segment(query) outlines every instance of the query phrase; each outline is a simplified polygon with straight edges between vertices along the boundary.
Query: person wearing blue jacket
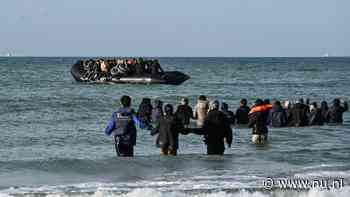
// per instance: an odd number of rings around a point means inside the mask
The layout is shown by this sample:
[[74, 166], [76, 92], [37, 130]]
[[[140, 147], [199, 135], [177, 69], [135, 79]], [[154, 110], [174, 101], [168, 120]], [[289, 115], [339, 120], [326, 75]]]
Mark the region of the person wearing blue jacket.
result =
[[135, 112], [131, 107], [131, 99], [129, 96], [123, 95], [120, 100], [122, 107], [112, 114], [112, 117], [109, 122], [105, 130], [105, 134], [109, 136], [113, 135], [115, 142], [115, 147], [117, 156], [124, 157], [132, 157], [134, 154], [134, 146], [136, 145], [137, 131], [136, 126], [142, 129], [151, 129], [150, 126], [143, 123], [138, 119]]

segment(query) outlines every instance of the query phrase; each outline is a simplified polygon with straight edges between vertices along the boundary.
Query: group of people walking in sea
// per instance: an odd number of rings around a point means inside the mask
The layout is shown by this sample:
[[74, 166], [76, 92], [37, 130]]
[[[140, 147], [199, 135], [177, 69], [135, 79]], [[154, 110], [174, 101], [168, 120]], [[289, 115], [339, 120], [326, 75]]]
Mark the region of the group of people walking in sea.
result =
[[[151, 135], [157, 135], [156, 144], [160, 149], [161, 155], [177, 155], [177, 151], [179, 146], [179, 134], [186, 134], [192, 133], [204, 136], [204, 141], [207, 148], [207, 154], [224, 155], [226, 141], [227, 147], [231, 147], [233, 135], [232, 134], [232, 125], [246, 125], [252, 129], [252, 142], [255, 144], [263, 144], [267, 142], [268, 136], [268, 127], [299, 127], [329, 124], [341, 124], [343, 121], [343, 113], [348, 110], [348, 105], [346, 101], [338, 99], [334, 99], [330, 108], [326, 101], [322, 101], [320, 107], [317, 102], [301, 99], [293, 103], [289, 101], [281, 102], [277, 100], [257, 99], [253, 106], [249, 107], [247, 103], [247, 99], [241, 99], [239, 108], [234, 112], [230, 111], [227, 104], [216, 100], [208, 101], [206, 96], [202, 95], [198, 97], [197, 103], [194, 109], [190, 106], [188, 98], [182, 98], [181, 103], [176, 109], [170, 104], [163, 105], [162, 101], [157, 99], [152, 102], [150, 98], [143, 98], [136, 113], [131, 106], [132, 99], [125, 95], [120, 98], [121, 107], [113, 114], [111, 119], [108, 123], [105, 133], [114, 137], [116, 151], [118, 156], [133, 156], [136, 143], [137, 133], [137, 127], [149, 130]], [[196, 120], [196, 127], [190, 125], [191, 119]]]
[[86, 80], [97, 81], [101, 80], [106, 81], [110, 80], [113, 78], [117, 78], [133, 76], [146, 76], [144, 75], [153, 76], [161, 76], [164, 72], [161, 67], [158, 60], [154, 59], [132, 58], [133, 59], [96, 59], [98, 60], [91, 59], [83, 61], [83, 60], [78, 61], [77, 64], [82, 65], [84, 69], [84, 74], [83, 78]]

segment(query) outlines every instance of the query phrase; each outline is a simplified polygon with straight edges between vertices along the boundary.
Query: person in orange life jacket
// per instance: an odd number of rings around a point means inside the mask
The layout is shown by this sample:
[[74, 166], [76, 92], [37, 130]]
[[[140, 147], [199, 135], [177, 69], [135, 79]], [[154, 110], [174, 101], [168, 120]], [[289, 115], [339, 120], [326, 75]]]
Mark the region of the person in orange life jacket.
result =
[[270, 110], [272, 106], [268, 104], [269, 105], [264, 104], [264, 103], [261, 99], [257, 99], [249, 114], [249, 120], [248, 127], [252, 128], [252, 142], [255, 144], [262, 144], [266, 142], [267, 142], [268, 133], [268, 129], [266, 125], [267, 115], [269, 114], [265, 113]]
[[264, 112], [264, 113], [268, 112], [272, 109], [272, 105], [268, 103], [266, 103], [262, 100], [261, 99], [257, 99], [253, 107], [250, 109], [249, 114], [249, 115], [255, 112]]
[[134, 147], [136, 144], [136, 140], [137, 134], [136, 125], [142, 129], [147, 129], [151, 130], [152, 128], [148, 125], [141, 122], [136, 116], [134, 111], [131, 107], [131, 97], [123, 95], [120, 100], [122, 107], [112, 114], [112, 117], [109, 122], [105, 130], [105, 134], [109, 136], [111, 135], [114, 137], [115, 145], [117, 156], [126, 157], [132, 157], [134, 154]]

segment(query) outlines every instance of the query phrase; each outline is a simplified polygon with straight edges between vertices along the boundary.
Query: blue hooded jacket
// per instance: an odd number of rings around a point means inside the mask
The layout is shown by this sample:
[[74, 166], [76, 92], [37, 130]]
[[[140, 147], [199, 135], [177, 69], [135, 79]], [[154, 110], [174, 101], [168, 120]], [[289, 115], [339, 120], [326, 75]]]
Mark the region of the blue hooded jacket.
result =
[[[109, 136], [110, 136], [117, 126], [116, 119], [118, 113], [130, 112], [131, 110], [132, 114], [132, 118], [135, 125], [136, 126], [142, 129], [145, 129], [149, 127], [149, 126], [141, 122], [136, 116], [133, 112], [133, 109], [127, 108], [129, 107], [125, 107], [117, 110], [117, 111], [113, 113], [111, 118], [109, 121], [105, 130], [105, 134]], [[135, 127], [127, 134], [131, 136], [130, 141], [131, 139], [131, 144], [136, 145], [136, 139], [137, 135], [136, 133], [136, 129]]]

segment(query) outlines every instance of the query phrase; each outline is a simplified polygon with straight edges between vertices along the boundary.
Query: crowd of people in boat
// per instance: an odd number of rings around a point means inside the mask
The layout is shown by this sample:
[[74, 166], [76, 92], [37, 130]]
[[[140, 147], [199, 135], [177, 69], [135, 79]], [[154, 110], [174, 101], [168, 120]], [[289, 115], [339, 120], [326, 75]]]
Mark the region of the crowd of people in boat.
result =
[[[176, 107], [176, 111], [170, 103], [163, 106], [163, 101], [155, 99], [152, 103], [150, 98], [143, 98], [137, 112], [132, 109], [131, 104], [132, 99], [128, 96], [122, 96], [120, 100], [121, 106], [112, 116], [105, 130], [105, 134], [114, 136], [116, 152], [118, 156], [133, 156], [137, 133], [136, 127], [150, 130], [152, 135], [158, 134], [156, 144], [160, 149], [162, 155], [176, 155], [179, 145], [179, 134], [186, 134], [192, 133], [204, 136], [204, 141], [207, 148], [207, 154], [213, 154], [220, 155], [224, 154], [226, 140], [227, 147], [231, 147], [232, 141], [232, 125], [246, 125], [252, 129], [252, 142], [255, 144], [263, 144], [267, 142], [269, 127], [299, 127], [329, 124], [341, 124], [343, 121], [343, 113], [348, 110], [348, 105], [346, 101], [335, 98], [329, 108], [327, 101], [322, 101], [320, 105], [316, 102], [312, 102], [302, 99], [294, 102], [288, 101], [281, 102], [275, 99], [271, 101], [268, 99], [257, 99], [250, 108], [246, 99], [241, 99], [239, 108], [235, 112], [231, 111], [226, 103], [215, 100], [208, 101], [206, 96], [202, 95], [198, 97], [197, 103], [194, 109], [189, 105], [189, 98], [181, 98], [181, 104]], [[190, 125], [191, 119], [196, 120], [196, 127]]]
[[137, 77], [148, 76], [162, 76], [164, 72], [160, 65], [159, 60], [155, 59], [145, 59], [141, 58], [135, 59], [137, 58], [128, 59], [100, 59], [94, 60], [96, 59], [81, 60], [76, 63], [83, 66], [84, 70], [84, 74], [83, 76], [84, 80], [94, 81], [103, 80], [110, 80], [114, 78], [128, 77], [133, 76]]

